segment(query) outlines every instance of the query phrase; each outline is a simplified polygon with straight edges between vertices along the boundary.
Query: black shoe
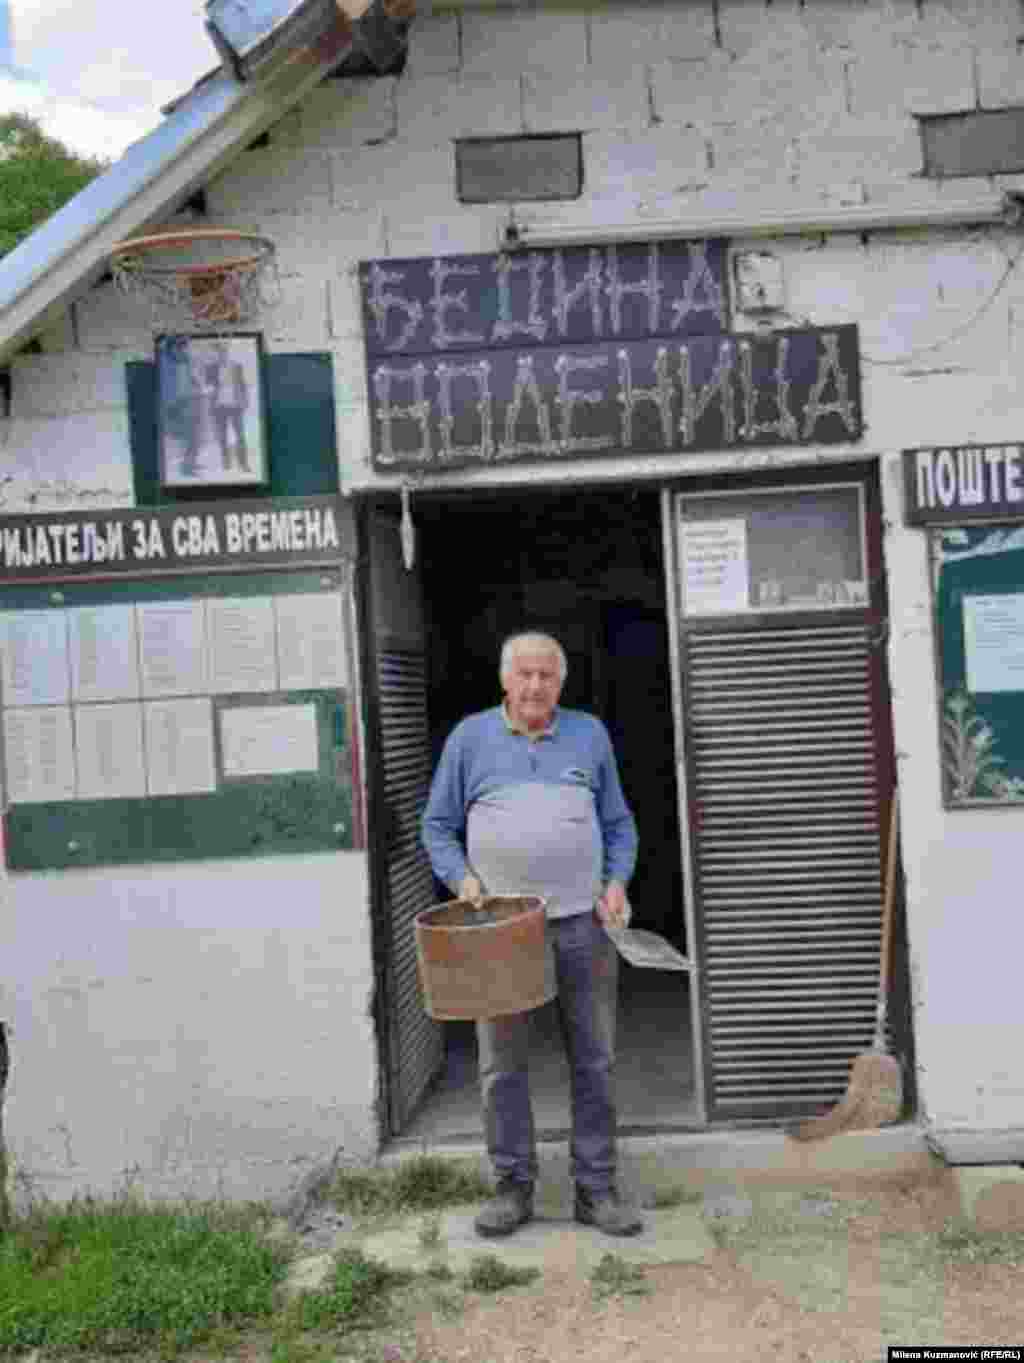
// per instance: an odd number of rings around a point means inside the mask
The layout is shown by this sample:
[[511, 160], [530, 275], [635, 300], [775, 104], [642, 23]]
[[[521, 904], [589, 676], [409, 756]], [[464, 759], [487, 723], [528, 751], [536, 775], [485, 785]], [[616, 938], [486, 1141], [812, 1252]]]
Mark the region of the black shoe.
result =
[[593, 1226], [607, 1234], [615, 1236], [629, 1236], [637, 1234], [643, 1230], [643, 1220], [636, 1211], [621, 1201], [618, 1193], [615, 1189], [592, 1191], [576, 1185], [574, 1219], [581, 1224]]
[[486, 1203], [476, 1217], [474, 1224], [477, 1234], [488, 1238], [506, 1236], [533, 1219], [533, 1185], [529, 1183], [518, 1183], [511, 1180], [502, 1180], [498, 1185], [494, 1197]]

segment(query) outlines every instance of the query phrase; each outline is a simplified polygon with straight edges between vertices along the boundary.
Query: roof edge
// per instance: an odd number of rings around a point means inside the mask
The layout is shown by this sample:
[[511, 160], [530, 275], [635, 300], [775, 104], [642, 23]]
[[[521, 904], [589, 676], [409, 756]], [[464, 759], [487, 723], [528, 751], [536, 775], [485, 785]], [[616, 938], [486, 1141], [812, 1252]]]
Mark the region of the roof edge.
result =
[[288, 63], [272, 81], [242, 85], [223, 69], [197, 84], [155, 130], [130, 146], [120, 160], [94, 180], [0, 261], [0, 365], [106, 270], [111, 246], [173, 212], [213, 173], [311, 91], [353, 49], [353, 26], [339, 10], [329, 31], [299, 59]]

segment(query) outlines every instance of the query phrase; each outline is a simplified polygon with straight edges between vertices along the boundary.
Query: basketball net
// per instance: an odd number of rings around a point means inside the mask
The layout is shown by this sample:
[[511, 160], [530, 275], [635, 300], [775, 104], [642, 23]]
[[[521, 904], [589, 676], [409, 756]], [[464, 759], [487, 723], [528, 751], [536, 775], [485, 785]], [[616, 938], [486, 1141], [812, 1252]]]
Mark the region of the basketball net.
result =
[[115, 285], [123, 294], [149, 313], [151, 326], [155, 333], [232, 330], [245, 327], [280, 301], [280, 284], [274, 244], [266, 237], [224, 229], [197, 229], [162, 233], [130, 239], [115, 245], [109, 260]]

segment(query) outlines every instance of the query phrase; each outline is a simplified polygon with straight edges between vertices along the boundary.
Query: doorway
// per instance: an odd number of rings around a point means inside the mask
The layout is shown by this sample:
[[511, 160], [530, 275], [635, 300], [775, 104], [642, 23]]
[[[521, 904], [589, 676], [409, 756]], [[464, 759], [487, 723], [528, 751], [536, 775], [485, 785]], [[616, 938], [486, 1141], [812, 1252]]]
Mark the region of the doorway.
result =
[[[660, 501], [657, 490], [589, 490], [576, 487], [570, 492], [522, 492], [415, 500], [417, 551], [427, 612], [428, 710], [433, 766], [453, 725], [466, 714], [500, 702], [498, 659], [504, 637], [524, 629], [554, 634], [566, 650], [570, 667], [560, 704], [598, 714], [609, 728], [626, 796], [637, 820], [641, 850], [630, 892], [634, 926], [657, 931], [685, 953], [686, 945]], [[617, 1065], [620, 1121], [624, 1129], [699, 1127], [688, 975], [640, 968], [621, 963]], [[426, 1099], [402, 1135], [415, 1139], [479, 1138], [479, 1115], [474, 1028], [470, 1022], [444, 1025], [444, 1065]], [[569, 1122], [567, 1071], [553, 1002], [535, 1013], [536, 1046], [530, 1061], [537, 1130], [550, 1136], [567, 1133]], [[434, 886], [439, 900], [449, 896], [444, 886]]]
[[[423, 1142], [480, 1138], [473, 1024], [437, 1025], [419, 1004], [413, 936], [414, 911], [451, 893], [433, 879], [419, 843], [418, 818], [445, 737], [464, 715], [499, 703], [499, 648], [509, 634], [530, 628], [558, 636], [570, 661], [561, 703], [600, 715], [609, 729], [640, 836], [640, 858], [630, 890], [634, 926], [660, 933], [696, 964], [691, 974], [621, 966], [618, 1037], [619, 1122], [624, 1131], [701, 1129], [710, 1123], [768, 1124], [829, 1106], [842, 1094], [851, 1057], [870, 1045], [875, 1014], [885, 839], [895, 769], [885, 659], [887, 616], [877, 469], [870, 465], [697, 480], [673, 488], [615, 487], [417, 494], [413, 509], [417, 532], [416, 571], [404, 570], [395, 512], [368, 508], [370, 656], [367, 671], [378, 691], [369, 735], [378, 973], [377, 1018], [382, 1047], [382, 1104], [387, 1134]], [[569, 1124], [567, 1075], [553, 1003], [535, 1013], [537, 1041], [531, 1067], [538, 1130], [564, 1136]], [[910, 1054], [906, 949], [898, 936], [891, 991], [897, 1053]]]

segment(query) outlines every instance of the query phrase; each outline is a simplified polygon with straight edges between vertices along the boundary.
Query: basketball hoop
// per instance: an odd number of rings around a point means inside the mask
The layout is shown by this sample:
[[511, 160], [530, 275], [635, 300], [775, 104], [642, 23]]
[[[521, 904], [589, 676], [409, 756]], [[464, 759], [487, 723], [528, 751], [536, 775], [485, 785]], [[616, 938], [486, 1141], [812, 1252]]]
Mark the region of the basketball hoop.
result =
[[280, 288], [274, 243], [266, 236], [230, 229], [213, 228], [170, 231], [137, 237], [115, 244], [109, 259], [115, 284], [126, 296], [149, 306], [154, 330], [167, 333], [188, 330], [218, 330], [242, 326], [279, 301]]

